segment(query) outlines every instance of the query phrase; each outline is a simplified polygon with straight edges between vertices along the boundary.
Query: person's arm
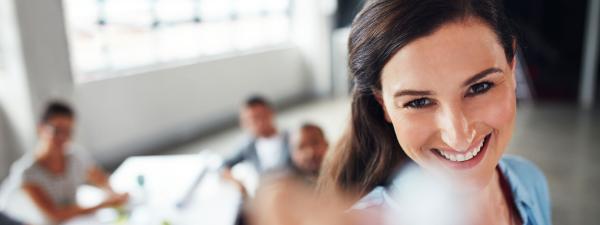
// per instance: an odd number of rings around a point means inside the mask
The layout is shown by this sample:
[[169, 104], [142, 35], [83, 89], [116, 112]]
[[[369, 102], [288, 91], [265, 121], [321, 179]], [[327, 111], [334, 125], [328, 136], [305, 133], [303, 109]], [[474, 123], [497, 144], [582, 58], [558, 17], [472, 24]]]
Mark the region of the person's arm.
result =
[[92, 185], [102, 189], [110, 193], [115, 193], [111, 186], [110, 187], [108, 176], [102, 169], [96, 166], [93, 166], [87, 170], [86, 177], [88, 183]]
[[232, 168], [237, 164], [242, 162], [246, 159], [246, 155], [248, 150], [248, 146], [244, 146], [244, 147], [237, 151], [236, 155], [226, 160], [225, 161], [222, 169], [221, 176], [224, 180], [230, 181], [239, 190], [241, 194], [244, 199], [248, 197], [248, 193], [245, 187], [242, 182], [234, 177], [232, 173]]
[[87, 214], [91, 213], [101, 208], [110, 206], [114, 205], [122, 199], [114, 198], [110, 199], [97, 205], [93, 207], [80, 207], [76, 205], [72, 205], [64, 207], [58, 207], [49, 197], [46, 192], [35, 184], [29, 183], [25, 183], [23, 186], [24, 191], [28, 194], [36, 206], [46, 215], [52, 220], [57, 222], [61, 222], [72, 218], [76, 216]]
[[241, 195], [242, 195], [242, 198], [245, 199], [248, 197], [248, 192], [242, 182], [234, 177], [231, 171], [231, 169], [227, 168], [225, 168], [222, 173], [222, 175], [221, 175], [223, 179], [229, 181], [239, 190]]
[[241, 151], [237, 152], [234, 156], [225, 160], [224, 165], [225, 169], [230, 169], [235, 165], [241, 162], [245, 159], [245, 153], [242, 149]]
[[108, 195], [107, 201], [117, 201], [112, 205], [119, 205], [123, 204], [127, 201], [129, 197], [127, 193], [116, 193], [110, 185], [109, 180], [109, 175], [104, 171], [102, 167], [98, 165], [88, 153], [86, 150], [79, 146], [73, 150], [72, 149], [73, 162], [76, 168], [82, 172], [78, 175], [85, 179], [85, 182], [102, 190]]
[[125, 203], [128, 199], [128, 193], [122, 193], [120, 194], [115, 192], [110, 185], [109, 181], [108, 176], [100, 167], [96, 166], [92, 166], [87, 172], [86, 177], [88, 183], [101, 189], [105, 191], [109, 195], [109, 199], [121, 199], [121, 201], [115, 202], [116, 205], [120, 205]]
[[245, 198], [248, 196], [248, 192], [241, 181], [235, 178], [232, 173], [231, 169], [237, 164], [242, 162], [246, 160], [250, 145], [252, 145], [252, 142], [247, 142], [242, 148], [238, 149], [234, 156], [229, 158], [224, 161], [222, 170], [221, 171], [221, 178], [228, 181], [232, 182], [240, 192], [243, 198]]

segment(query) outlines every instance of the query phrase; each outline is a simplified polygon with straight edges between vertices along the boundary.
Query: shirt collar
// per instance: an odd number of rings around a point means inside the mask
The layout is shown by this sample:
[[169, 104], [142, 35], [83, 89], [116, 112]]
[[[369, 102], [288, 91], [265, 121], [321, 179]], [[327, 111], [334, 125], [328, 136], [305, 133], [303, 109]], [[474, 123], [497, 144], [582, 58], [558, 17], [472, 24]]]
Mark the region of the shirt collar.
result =
[[514, 201], [521, 217], [523, 224], [529, 224], [529, 220], [528, 215], [525, 208], [531, 209], [535, 206], [535, 202], [532, 200], [531, 195], [521, 179], [517, 176], [516, 172], [512, 169], [501, 159], [498, 165], [510, 188], [513, 195]]

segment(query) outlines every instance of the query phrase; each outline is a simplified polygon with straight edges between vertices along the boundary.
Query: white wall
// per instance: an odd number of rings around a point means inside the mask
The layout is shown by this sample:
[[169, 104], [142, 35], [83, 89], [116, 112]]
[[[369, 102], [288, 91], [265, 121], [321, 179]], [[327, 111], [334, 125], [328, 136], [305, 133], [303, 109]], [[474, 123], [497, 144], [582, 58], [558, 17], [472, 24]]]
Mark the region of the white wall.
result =
[[58, 98], [71, 101], [73, 92], [73, 80], [71, 74], [68, 45], [64, 23], [62, 1], [17, 0], [13, 0], [16, 6], [18, 23], [21, 34], [22, 50], [30, 88], [32, 105], [35, 115], [39, 115], [45, 106], [48, 99], [54, 99]]
[[348, 96], [350, 92], [351, 82], [349, 77], [348, 58], [348, 41], [351, 28], [347, 27], [334, 30], [332, 37], [332, 47], [333, 85], [333, 91], [335, 96]]
[[1, 118], [0, 121], [0, 180], [1, 180], [8, 175], [9, 167], [11, 161], [12, 155], [10, 154], [11, 149], [13, 145], [9, 143], [7, 130], [8, 131], [9, 130], [5, 124], [7, 120], [4, 119], [6, 118]]
[[75, 91], [76, 102], [81, 116], [79, 125], [82, 141], [91, 148], [100, 160], [108, 162], [133, 154], [140, 154], [142, 150], [155, 149], [166, 143], [189, 139], [204, 128], [212, 127], [229, 120], [236, 118], [239, 104], [249, 95], [255, 93], [263, 94], [275, 102], [279, 102], [310, 94], [310, 79], [303, 71], [301, 57], [296, 47], [287, 47], [280, 49], [215, 60], [119, 78], [88, 83], [76, 86]]
[[35, 132], [34, 117], [31, 100], [30, 89], [28, 83], [22, 50], [21, 38], [15, 12], [15, 5], [13, 1], [5, 0], [0, 0], [0, 44], [4, 53], [3, 61], [4, 69], [0, 74], [0, 174], [0, 178], [5, 176], [11, 161], [15, 158], [22, 149], [32, 148], [35, 137]]
[[36, 138], [35, 129], [38, 115], [48, 99], [53, 98], [70, 99], [72, 95], [72, 86], [65, 34], [62, 24], [62, 7], [59, 1], [13, 0], [3, 0], [0, 14], [3, 32], [0, 39], [3, 45], [6, 69], [6, 73], [0, 78], [0, 102], [2, 109], [6, 115], [8, 130], [14, 137], [16, 145], [11, 147], [18, 149], [17, 153], [32, 149], [35, 144]]
[[332, 77], [331, 34], [333, 26], [333, 20], [335, 13], [337, 0], [295, 0], [293, 4], [292, 20], [293, 30], [292, 34], [294, 43], [297, 44], [304, 59], [310, 75], [313, 77], [312, 89], [319, 96], [332, 96]]

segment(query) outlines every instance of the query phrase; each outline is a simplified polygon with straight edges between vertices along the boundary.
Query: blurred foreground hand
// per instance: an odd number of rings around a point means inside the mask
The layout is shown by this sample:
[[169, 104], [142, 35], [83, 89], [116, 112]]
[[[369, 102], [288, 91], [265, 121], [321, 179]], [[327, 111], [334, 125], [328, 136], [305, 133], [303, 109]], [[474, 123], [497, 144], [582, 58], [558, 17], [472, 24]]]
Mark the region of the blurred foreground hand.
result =
[[248, 206], [246, 213], [250, 225], [341, 225], [356, 224], [351, 215], [345, 212], [348, 207], [347, 201], [339, 196], [321, 196], [317, 197], [314, 190], [314, 185], [309, 185], [301, 180], [290, 178], [282, 178], [278, 179], [272, 179], [263, 183], [257, 191], [256, 197]]

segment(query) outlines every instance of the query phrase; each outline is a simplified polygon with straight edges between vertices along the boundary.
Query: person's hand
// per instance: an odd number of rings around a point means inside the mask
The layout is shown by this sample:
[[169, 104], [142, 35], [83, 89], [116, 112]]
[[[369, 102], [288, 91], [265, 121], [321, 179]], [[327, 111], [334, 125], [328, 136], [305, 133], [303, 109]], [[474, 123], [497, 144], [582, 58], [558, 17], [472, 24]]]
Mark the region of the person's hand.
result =
[[119, 194], [115, 193], [113, 194], [111, 194], [102, 204], [102, 206], [106, 207], [110, 207], [119, 206], [124, 204], [128, 201], [129, 197], [130, 196], [126, 193]]
[[230, 169], [227, 168], [222, 171], [221, 176], [224, 180], [235, 180], [235, 179], [232, 174], [231, 169]]
[[318, 196], [313, 186], [306, 185], [305, 181], [296, 177], [278, 177], [275, 179], [264, 179], [257, 191], [255, 198], [250, 201], [248, 209], [249, 225], [278, 225], [282, 224], [291, 225], [346, 225], [369, 224], [384, 224], [382, 223], [374, 223], [373, 218], [366, 218], [364, 219], [360, 216], [344, 212], [351, 207], [344, 202], [348, 201], [342, 195], [332, 194], [322, 196]]
[[225, 169], [222, 173], [221, 175], [222, 179], [223, 179], [232, 183], [240, 192], [244, 196], [246, 196], [246, 190], [242, 182], [234, 177], [233, 176], [230, 169]]

